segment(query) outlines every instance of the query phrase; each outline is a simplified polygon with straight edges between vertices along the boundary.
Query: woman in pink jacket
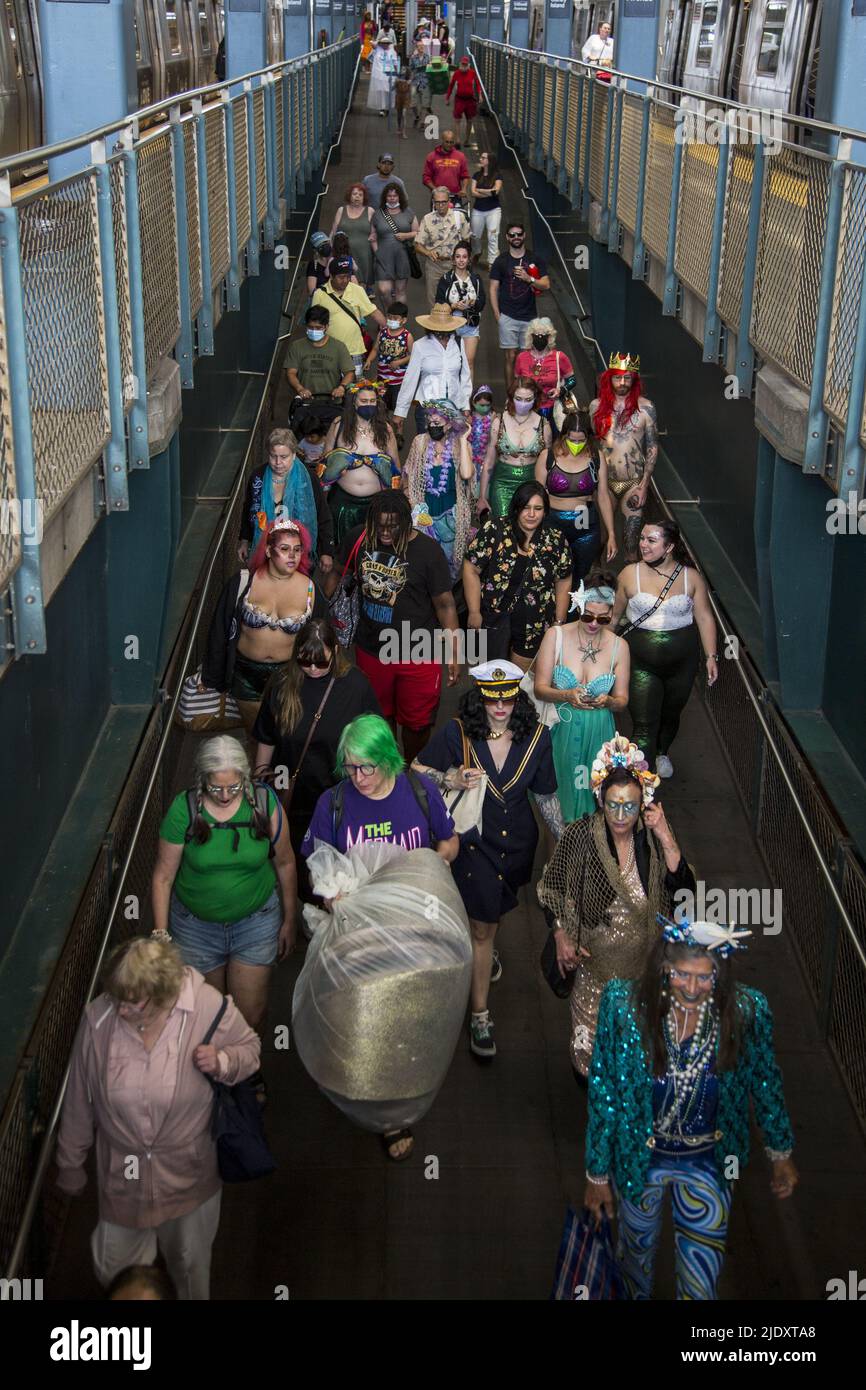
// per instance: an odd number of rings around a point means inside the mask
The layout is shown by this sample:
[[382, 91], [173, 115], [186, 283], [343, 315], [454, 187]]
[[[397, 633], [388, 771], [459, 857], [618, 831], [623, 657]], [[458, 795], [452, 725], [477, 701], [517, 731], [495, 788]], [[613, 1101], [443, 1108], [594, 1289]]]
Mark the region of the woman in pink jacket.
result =
[[86, 1187], [85, 1160], [95, 1137], [100, 1220], [90, 1240], [97, 1277], [105, 1287], [124, 1266], [154, 1262], [159, 1247], [182, 1300], [208, 1300], [211, 1250], [219, 1222], [221, 1186], [215, 1145], [210, 1130], [214, 1101], [208, 1076], [232, 1084], [248, 1078], [259, 1067], [260, 1041], [229, 998], [226, 1011], [209, 1045], [201, 1044], [222, 1003], [222, 996], [194, 969], [184, 966], [176, 946], [150, 938], [135, 938], [121, 945], [108, 962], [104, 993], [86, 1008], [73, 1048], [69, 1082], [65, 1096], [57, 1147], [58, 1187], [74, 1196]]

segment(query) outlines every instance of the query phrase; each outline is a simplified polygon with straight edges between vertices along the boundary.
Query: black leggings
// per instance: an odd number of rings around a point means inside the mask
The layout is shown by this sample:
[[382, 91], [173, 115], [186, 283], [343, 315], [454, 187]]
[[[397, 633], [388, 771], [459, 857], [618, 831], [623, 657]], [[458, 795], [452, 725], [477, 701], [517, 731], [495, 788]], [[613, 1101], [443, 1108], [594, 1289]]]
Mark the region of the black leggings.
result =
[[563, 534], [571, 550], [573, 569], [573, 587], [577, 588], [581, 580], [586, 578], [601, 551], [601, 532], [598, 512], [594, 502], [589, 502], [588, 507], [588, 527], [580, 528], [575, 520], [563, 518], [552, 508], [548, 519]]
[[652, 770], [658, 753], [667, 754], [678, 731], [681, 714], [688, 700], [697, 673], [699, 661], [699, 646], [696, 628], [693, 623], [686, 627], [667, 631], [642, 632], [638, 627], [627, 635], [631, 658], [631, 670], [629, 692], [629, 710], [633, 723], [633, 740], [643, 751]]

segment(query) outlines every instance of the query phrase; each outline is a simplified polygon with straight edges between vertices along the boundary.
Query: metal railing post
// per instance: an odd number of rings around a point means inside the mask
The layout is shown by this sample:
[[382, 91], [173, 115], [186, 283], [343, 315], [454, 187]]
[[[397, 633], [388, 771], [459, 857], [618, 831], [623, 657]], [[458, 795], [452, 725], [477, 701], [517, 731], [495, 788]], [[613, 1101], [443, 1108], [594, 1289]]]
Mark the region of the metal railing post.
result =
[[248, 171], [250, 218], [250, 236], [246, 247], [247, 259], [247, 275], [259, 275], [260, 221], [264, 211], [258, 208], [257, 174], [258, 163], [252, 83], [244, 83], [244, 99], [246, 111]]
[[[819, 1033], [824, 1042], [829, 1037], [835, 991], [839, 945], [843, 922], [835, 903], [831, 898], [822, 938], [821, 989], [817, 1007]], [[846, 856], [855, 848], [850, 840], [837, 840], [835, 847], [833, 875], [840, 898], [843, 894]]]
[[675, 268], [675, 257], [678, 217], [678, 206], [682, 164], [683, 144], [675, 141], [674, 148], [674, 157], [671, 186], [664, 294], [662, 312], [665, 316], [675, 316], [677, 311], [678, 283]]
[[590, 178], [591, 166], [591, 148], [593, 121], [594, 99], [594, 79], [588, 76], [586, 80], [588, 84], [587, 93], [586, 127], [582, 133], [584, 145], [583, 172], [583, 181], [581, 185], [581, 208], [585, 218], [589, 217], [591, 205]]
[[110, 172], [107, 166], [105, 141], [98, 141], [90, 148], [96, 176], [99, 255], [101, 278], [110, 429], [111, 433], [104, 450], [104, 470], [107, 513], [129, 510], [128, 472], [127, 468], [122, 370], [114, 245]]
[[575, 143], [574, 166], [571, 184], [571, 210], [578, 210], [582, 203], [582, 189], [579, 176], [581, 151], [583, 135], [583, 95], [585, 78], [583, 74], [577, 74], [577, 98], [575, 114]]
[[632, 265], [632, 278], [643, 281], [646, 275], [646, 250], [642, 228], [647, 176], [647, 162], [652, 99], [646, 91], [641, 99], [643, 103], [639, 171], [636, 204], [635, 229], [635, 244]]
[[[227, 279], [227, 306], [229, 310], [239, 310], [240, 305], [239, 290], [239, 250], [237, 232], [236, 156], [233, 123], [233, 102], [227, 90], [222, 94], [226, 147], [228, 226], [230, 254], [230, 264]], [[246, 100], [242, 95], [239, 100]]]
[[133, 145], [137, 137], [137, 122], [131, 122], [122, 141], [127, 220], [127, 240], [130, 294], [130, 315], [133, 373], [133, 399], [129, 417], [129, 469], [150, 467], [148, 434], [146, 362], [142, 268], [137, 167], [137, 153]]
[[826, 374], [829, 356], [829, 343], [832, 318], [836, 268], [841, 225], [844, 192], [847, 170], [843, 160], [848, 157], [848, 150], [842, 155], [842, 145], [850, 146], [850, 142], [844, 140], [840, 144], [839, 157], [832, 168], [822, 262], [808, 418], [803, 464], [803, 472], [823, 474], [829, 421], [823, 407]]
[[[17, 502], [24, 508], [30, 503], [34, 516], [39, 516], [42, 503], [37, 494], [30, 400], [21, 264], [18, 213], [13, 205], [9, 177], [4, 175], [0, 183], [0, 273], [2, 277], [10, 411], [12, 430]], [[20, 561], [12, 579], [15, 649], [16, 655], [43, 654], [47, 650], [39, 542], [29, 529], [21, 537]]]
[[[622, 88], [611, 89], [609, 103], [605, 161], [606, 175], [606, 197], [609, 201], [607, 233], [607, 245], [610, 252], [618, 252], [620, 230], [617, 216], [618, 184], [622, 135], [622, 119], [624, 92]], [[611, 154], [613, 159], [612, 178], [610, 174], [610, 166]]]
[[284, 70], [280, 79], [283, 86], [284, 173], [283, 197], [286, 205], [287, 221], [289, 214], [294, 210], [296, 196], [294, 163], [295, 145], [293, 137], [294, 125], [293, 80], [290, 70]]
[[266, 249], [273, 249], [279, 220], [278, 214], [277, 171], [275, 87], [275, 75], [269, 75], [262, 85], [263, 93], [265, 132], [267, 206], [264, 222], [264, 242]]
[[174, 173], [179, 277], [180, 331], [176, 353], [183, 388], [190, 389], [194, 387], [192, 317], [191, 317], [189, 237], [186, 197], [186, 178], [184, 133], [179, 106], [173, 106], [170, 111], [170, 126]]
[[198, 356], [212, 356], [214, 352], [212, 269], [210, 249], [210, 226], [208, 194], [207, 152], [205, 118], [201, 99], [195, 99], [192, 105], [196, 144], [198, 173], [199, 222], [201, 251], [202, 306], [197, 317]]
[[703, 362], [718, 362], [720, 357], [720, 337], [721, 321], [718, 309], [718, 297], [725, 212], [727, 197], [730, 144], [728, 127], [721, 127], [716, 177], [714, 215], [710, 256], [703, 350]]
[[745, 256], [740, 316], [738, 328], [736, 374], [741, 397], [747, 398], [751, 396], [754, 370], [754, 353], [750, 339], [752, 312], [753, 306], [765, 171], [764, 146], [762, 141], [757, 141], [754, 147], [754, 158], [747, 238]]
[[558, 155], [558, 172], [557, 187], [561, 195], [565, 196], [567, 192], [567, 183], [568, 177], [566, 165], [567, 161], [567, 131], [569, 115], [571, 78], [569, 64], [564, 64], [565, 80], [563, 86], [563, 112], [561, 137]]
[[858, 500], [863, 487], [864, 475], [864, 453], [860, 438], [862, 428], [866, 387], [866, 261], [861, 276], [859, 305], [844, 438], [844, 447], [840, 480], [840, 495], [849, 495], [853, 493]]

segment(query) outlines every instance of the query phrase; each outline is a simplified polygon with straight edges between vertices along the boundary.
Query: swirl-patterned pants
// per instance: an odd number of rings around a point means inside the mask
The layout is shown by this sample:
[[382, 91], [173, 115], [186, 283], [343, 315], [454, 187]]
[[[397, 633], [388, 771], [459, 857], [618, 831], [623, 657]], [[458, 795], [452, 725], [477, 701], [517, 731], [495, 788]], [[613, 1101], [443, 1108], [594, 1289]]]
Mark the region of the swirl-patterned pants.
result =
[[724, 1260], [732, 1192], [730, 1184], [718, 1178], [714, 1165], [699, 1159], [674, 1160], [666, 1159], [651, 1164], [643, 1194], [636, 1203], [621, 1196], [618, 1209], [619, 1243], [618, 1258], [630, 1296], [637, 1301], [651, 1299], [655, 1257], [660, 1234], [665, 1190], [670, 1188], [675, 1237], [676, 1299], [681, 1300], [716, 1300], [718, 1280]]

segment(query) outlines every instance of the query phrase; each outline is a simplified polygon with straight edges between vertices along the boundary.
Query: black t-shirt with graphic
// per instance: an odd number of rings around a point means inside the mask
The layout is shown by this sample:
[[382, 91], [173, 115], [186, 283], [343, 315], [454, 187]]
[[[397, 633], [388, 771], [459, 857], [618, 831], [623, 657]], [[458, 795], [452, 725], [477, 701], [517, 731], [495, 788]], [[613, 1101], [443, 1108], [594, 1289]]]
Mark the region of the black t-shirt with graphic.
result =
[[[370, 552], [362, 544], [352, 565], [359, 577], [361, 589], [360, 613], [355, 644], [369, 654], [378, 657], [384, 635], [395, 630], [398, 641], [405, 630], [407, 647], [417, 631], [424, 630], [432, 634], [438, 622], [432, 599], [452, 590], [448, 564], [441, 546], [432, 538], [418, 534], [408, 544], [406, 559], [402, 559], [389, 547]], [[339, 566], [344, 566], [363, 528], [358, 526], [344, 537]]]

